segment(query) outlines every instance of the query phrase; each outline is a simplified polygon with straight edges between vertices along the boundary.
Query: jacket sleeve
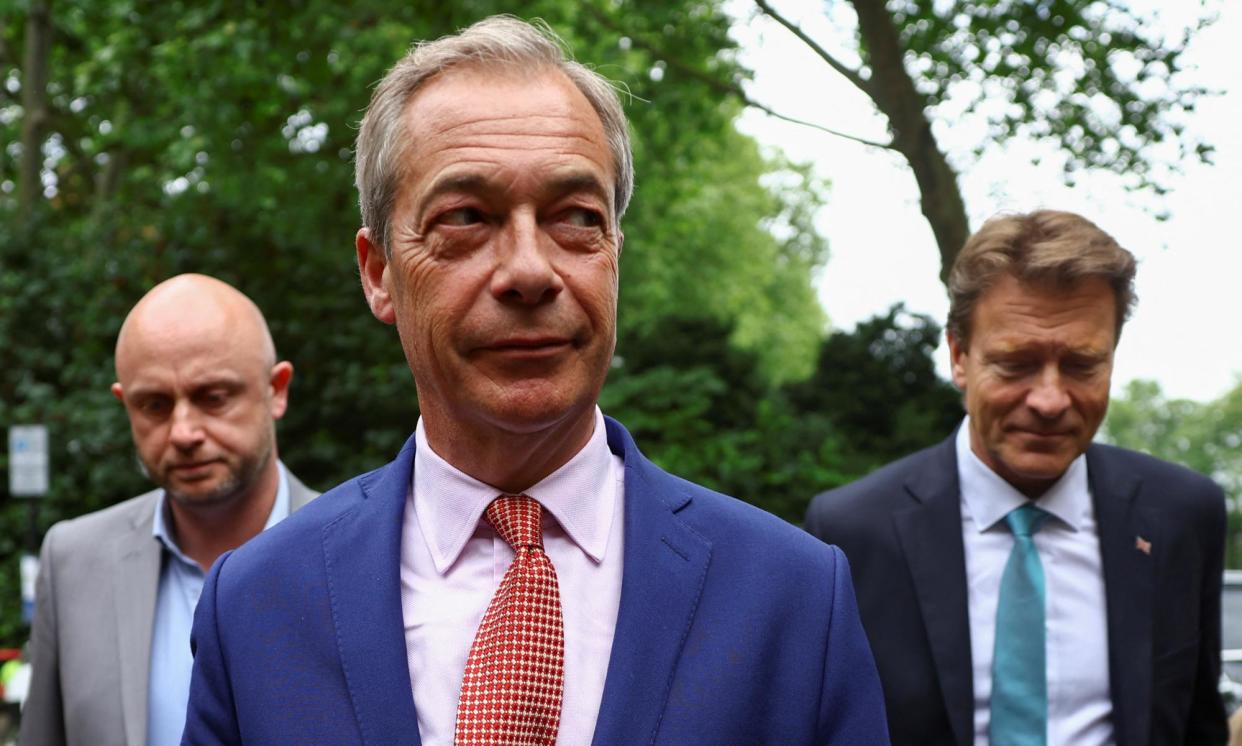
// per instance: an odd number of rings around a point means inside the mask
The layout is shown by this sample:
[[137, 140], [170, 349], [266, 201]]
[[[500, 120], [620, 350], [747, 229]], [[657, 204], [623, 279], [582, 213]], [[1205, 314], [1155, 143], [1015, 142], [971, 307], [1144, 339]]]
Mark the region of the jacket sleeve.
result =
[[55, 539], [60, 533], [55, 525], [45, 536], [40, 555], [40, 567], [36, 584], [35, 613], [33, 620], [28, 652], [32, 666], [29, 692], [22, 712], [19, 744], [26, 746], [63, 746], [66, 742], [60, 681], [57, 616], [54, 582], [56, 567]]
[[843, 552], [835, 546], [831, 548], [833, 559], [833, 579], [832, 604], [828, 628], [826, 663], [822, 685], [817, 743], [855, 746], [886, 746], [889, 742], [884, 700], [878, 674], [867, 638], [861, 624], [848, 564]]
[[1189, 715], [1187, 720], [1184, 743], [1188, 746], [1202, 744], [1225, 744], [1230, 737], [1225, 708], [1219, 688], [1221, 669], [1222, 631], [1222, 584], [1224, 568], [1224, 545], [1226, 528], [1225, 499], [1219, 487], [1212, 485], [1214, 493], [1210, 499], [1211, 510], [1202, 518], [1199, 529], [1200, 541], [1204, 549], [1205, 564], [1200, 592], [1200, 614], [1199, 657]]
[[226, 553], [219, 558], [208, 575], [196, 609], [191, 636], [191, 648], [194, 656], [186, 723], [182, 738], [182, 746], [213, 746], [229, 744], [241, 744], [231, 681], [220, 635], [217, 599], [221, 573], [230, 553]]

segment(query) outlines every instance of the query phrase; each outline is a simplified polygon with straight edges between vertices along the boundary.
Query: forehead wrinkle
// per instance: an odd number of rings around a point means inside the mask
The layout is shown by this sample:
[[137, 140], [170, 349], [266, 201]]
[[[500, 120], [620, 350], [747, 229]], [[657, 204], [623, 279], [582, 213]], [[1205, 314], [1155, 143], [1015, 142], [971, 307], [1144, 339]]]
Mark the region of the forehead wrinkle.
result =
[[1020, 333], [1006, 332], [994, 336], [985, 346], [984, 354], [990, 356], [1000, 356], [1034, 350], [1045, 352], [1061, 353], [1066, 352], [1091, 356], [1108, 356], [1112, 349], [1107, 345], [1099, 346], [1096, 339], [1070, 340], [1059, 337], [1053, 338], [1039, 337], [1033, 339]]
[[[453, 164], [434, 178], [430, 184], [421, 192], [420, 199], [424, 204], [443, 194], [458, 192], [487, 194], [492, 195], [506, 191], [513, 180], [521, 177], [521, 173], [515, 174], [512, 179], [501, 180], [492, 178], [493, 172], [508, 170], [486, 161]], [[606, 182], [592, 169], [572, 164], [552, 168], [552, 175], [539, 183], [538, 193], [542, 195], [562, 195], [577, 191], [586, 191], [606, 201], [612, 199]]]
[[[536, 128], [546, 120], [554, 122], [568, 122], [574, 125], [587, 122], [571, 112], [557, 113], [545, 113], [525, 112], [508, 115], [494, 114], [484, 114], [471, 118], [442, 125], [434, 134], [449, 134], [461, 129], [494, 123], [498, 125], [508, 124], [517, 121], [530, 120], [532, 128]], [[439, 112], [431, 111], [428, 116], [433, 122], [456, 119], [459, 115], [454, 111]], [[559, 136], [555, 133], [547, 133], [533, 130], [529, 135], [550, 137]]]
[[[504, 130], [497, 130], [493, 132], [472, 132], [470, 138], [462, 142], [446, 143], [437, 147], [427, 154], [436, 157], [453, 152], [474, 150], [497, 151], [527, 151], [533, 148], [550, 149], [559, 154], [588, 157], [582, 150], [576, 149], [570, 145], [594, 145], [593, 139], [583, 134], [568, 132], [561, 133], [549, 132], [515, 133]], [[541, 143], [548, 142], [565, 144], [551, 148]]]

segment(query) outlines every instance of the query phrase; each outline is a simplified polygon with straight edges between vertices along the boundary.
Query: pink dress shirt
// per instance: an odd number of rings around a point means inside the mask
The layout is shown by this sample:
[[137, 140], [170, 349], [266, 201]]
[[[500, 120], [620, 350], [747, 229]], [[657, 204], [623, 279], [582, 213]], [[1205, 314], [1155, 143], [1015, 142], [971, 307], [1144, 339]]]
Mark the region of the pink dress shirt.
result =
[[[404, 515], [401, 542], [401, 597], [408, 663], [422, 744], [429, 746], [453, 743], [458, 698], [468, 652], [487, 606], [515, 553], [481, 517], [486, 507], [501, 491], [456, 470], [429, 447], [421, 420], [417, 427], [413, 480]], [[565, 680], [558, 745], [590, 744], [597, 719], [610, 656], [620, 598], [623, 561], [623, 462], [608, 449], [603, 414], [596, 408], [594, 433], [586, 446], [565, 465], [525, 492], [544, 506], [544, 547], [557, 572], [565, 629]]]

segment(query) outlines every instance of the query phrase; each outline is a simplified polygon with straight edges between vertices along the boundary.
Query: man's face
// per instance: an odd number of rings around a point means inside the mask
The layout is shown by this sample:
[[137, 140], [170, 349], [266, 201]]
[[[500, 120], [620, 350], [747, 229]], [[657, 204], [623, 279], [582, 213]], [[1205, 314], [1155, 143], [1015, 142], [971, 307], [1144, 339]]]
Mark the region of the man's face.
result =
[[420, 408], [431, 432], [467, 428], [473, 432], [536, 433], [591, 416], [615, 346], [615, 322], [621, 242], [613, 208], [613, 165], [602, 124], [588, 101], [561, 72], [551, 71], [532, 80], [471, 68], [447, 71], [417, 94], [405, 113], [411, 144], [391, 220], [390, 257], [386, 262], [363, 230], [358, 239], [364, 286], [376, 317], [396, 325], [419, 392]]
[[112, 391], [126, 406], [138, 455], [151, 479], [182, 505], [206, 507], [228, 503], [247, 492], [271, 457], [274, 449], [274, 420], [284, 415], [291, 366], [285, 361], [270, 368], [252, 334], [230, 333], [223, 322], [206, 328], [166, 325], [161, 329], [136, 330], [126, 341], [123, 363], [118, 351], [118, 380]]
[[1007, 275], [981, 296], [973, 312], [973, 330], [968, 349], [950, 335], [949, 342], [954, 383], [963, 390], [970, 419], [972, 450], [986, 465], [1025, 494], [1035, 498], [1053, 484], [1088, 446], [1107, 410], [1115, 337], [1116, 312], [1114, 294], [1107, 282], [1094, 277], [1066, 289], [1039, 284], [1027, 284]]

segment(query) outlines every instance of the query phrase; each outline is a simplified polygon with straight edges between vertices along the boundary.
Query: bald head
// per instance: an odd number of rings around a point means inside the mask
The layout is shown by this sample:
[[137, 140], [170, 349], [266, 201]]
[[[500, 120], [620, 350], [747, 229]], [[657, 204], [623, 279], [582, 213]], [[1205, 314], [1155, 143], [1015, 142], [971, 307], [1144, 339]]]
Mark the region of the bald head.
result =
[[211, 509], [252, 495], [259, 486], [276, 484], [275, 420], [283, 416], [287, 405], [287, 388], [294, 370], [288, 361], [277, 362], [274, 344], [263, 315], [253, 302], [230, 285], [205, 275], [189, 274], [173, 277], [152, 289], [131, 310], [118, 335], [115, 360], [117, 379], [111, 391], [125, 405], [138, 453], [148, 473], [184, 510]]
[[257, 305], [234, 287], [213, 277], [200, 274], [182, 274], [169, 279], [153, 287], [131, 310], [121, 328], [116, 344], [116, 371], [119, 379], [124, 379], [123, 368], [137, 357], [154, 352], [159, 347], [178, 338], [185, 338], [214, 341], [222, 337], [234, 339], [236, 344], [249, 348], [266, 368], [276, 363], [275, 346], [265, 319]]

